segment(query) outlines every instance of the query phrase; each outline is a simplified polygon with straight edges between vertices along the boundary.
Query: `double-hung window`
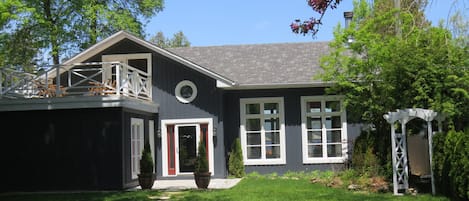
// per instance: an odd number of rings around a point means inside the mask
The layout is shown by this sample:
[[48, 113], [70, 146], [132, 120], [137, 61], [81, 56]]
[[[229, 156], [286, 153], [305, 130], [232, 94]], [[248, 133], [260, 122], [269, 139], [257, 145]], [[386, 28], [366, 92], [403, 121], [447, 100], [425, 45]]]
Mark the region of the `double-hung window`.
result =
[[347, 132], [346, 113], [341, 100], [339, 96], [308, 96], [306, 97], [301, 97], [302, 119], [302, 137], [303, 163], [343, 163], [347, 156]]
[[273, 98], [248, 98], [240, 99], [240, 120], [241, 142], [243, 151], [244, 163], [246, 165], [257, 165], [280, 164], [285, 164], [285, 139], [284, 116], [283, 98], [279, 97]]

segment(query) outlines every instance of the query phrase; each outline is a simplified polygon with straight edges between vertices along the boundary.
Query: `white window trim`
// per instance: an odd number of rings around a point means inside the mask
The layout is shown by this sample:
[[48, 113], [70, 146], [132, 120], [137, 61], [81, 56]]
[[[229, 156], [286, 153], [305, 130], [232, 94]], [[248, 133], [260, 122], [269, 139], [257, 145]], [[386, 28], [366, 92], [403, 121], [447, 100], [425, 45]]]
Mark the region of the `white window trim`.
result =
[[[303, 163], [306, 164], [329, 163], [344, 163], [347, 159], [347, 149], [348, 151], [347, 142], [347, 130], [346, 111], [344, 107], [343, 100], [343, 96], [301, 96], [301, 116], [302, 122], [301, 126], [302, 130], [302, 143]], [[323, 143], [322, 141], [323, 151], [323, 157], [321, 158], [317, 157], [317, 158], [308, 157], [308, 135], [306, 123], [306, 101], [314, 101], [321, 102], [321, 111], [324, 111], [325, 103], [327, 101], [340, 101], [341, 108], [341, 112], [335, 112], [335, 114], [340, 113], [342, 126], [341, 130], [342, 152], [342, 157], [327, 157], [327, 134], [324, 121], [322, 121], [322, 130], [321, 128]]]
[[[209, 151], [209, 169], [213, 176], [215, 172], [214, 165], [215, 167], [214, 158], [214, 150], [215, 148], [213, 142], [213, 118], [199, 118], [195, 119], [171, 119], [161, 120], [161, 146], [162, 160], [160, 164], [162, 165], [162, 177], [173, 177], [178, 176], [179, 168], [176, 169], [176, 175], [168, 175], [168, 153], [167, 148], [168, 150], [167, 137], [167, 125], [176, 125], [181, 125], [204, 124], [208, 124], [208, 135], [209, 141], [208, 139]], [[175, 145], [177, 142], [175, 140]], [[198, 141], [197, 144], [198, 146]]]
[[148, 125], [149, 131], [149, 142], [151, 150], [152, 160], [153, 158], [153, 163], [154, 165], [156, 160], [155, 155], [155, 133], [154, 124], [154, 120], [149, 120], [149, 127]]
[[[196, 85], [191, 81], [187, 80], [183, 80], [176, 85], [175, 90], [175, 95], [178, 101], [182, 102], [183, 103], [189, 103], [193, 101], [197, 96], [197, 92], [198, 93]], [[192, 88], [193, 92], [191, 96], [192, 97], [186, 98], [181, 95], [181, 88], [184, 86], [188, 86]]]
[[[269, 97], [265, 98], [240, 98], [240, 138], [242, 149], [243, 155], [244, 165], [273, 165], [286, 164], [286, 151], [285, 134], [284, 111], [284, 97]], [[269, 159], [265, 158], [265, 133], [264, 128], [261, 128], [261, 153], [262, 159], [247, 159], [247, 143], [245, 125], [246, 114], [245, 107], [246, 104], [252, 104], [254, 103], [278, 103], [279, 107], [280, 134], [280, 158], [276, 159]]]
[[[137, 179], [140, 172], [140, 165], [139, 163], [144, 146], [144, 120], [140, 118], [131, 118], [130, 139], [131, 163], [131, 167], [132, 179]], [[136, 153], [138, 154], [134, 156], [132, 152], [133, 148], [132, 146], [133, 144], [132, 134], [133, 130], [132, 127], [134, 126], [138, 126], [139, 131], [136, 132], [140, 134], [138, 137], [140, 137], [137, 139], [140, 147], [140, 150]], [[136, 169], [132, 169], [132, 168], [135, 164]], [[135, 157], [139, 157], [136, 160]]]

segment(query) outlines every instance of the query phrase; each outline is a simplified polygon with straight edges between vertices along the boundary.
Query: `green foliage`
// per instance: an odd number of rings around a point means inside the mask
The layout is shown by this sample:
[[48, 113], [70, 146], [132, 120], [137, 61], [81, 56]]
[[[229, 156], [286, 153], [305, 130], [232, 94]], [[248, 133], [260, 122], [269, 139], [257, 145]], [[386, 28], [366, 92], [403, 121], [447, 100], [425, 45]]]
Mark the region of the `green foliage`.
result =
[[433, 160], [434, 164], [433, 168], [437, 184], [436, 188], [438, 192], [462, 200], [469, 200], [469, 157], [469, 129], [464, 132], [452, 130], [446, 134], [442, 133], [435, 135], [433, 143], [434, 151]]
[[[390, 158], [391, 145], [389, 124], [384, 120], [383, 115], [390, 111], [407, 108], [421, 108], [430, 109], [447, 115], [445, 127], [461, 130], [469, 123], [469, 74], [468, 43], [464, 44], [455, 40], [450, 31], [442, 27], [434, 27], [426, 21], [422, 8], [424, 6], [423, 1], [417, 1], [405, 0], [401, 1], [402, 10], [393, 9], [392, 1], [376, 1], [370, 6], [366, 0], [356, 0], [354, 8], [354, 18], [348, 28], [337, 27], [334, 33], [334, 40], [330, 44], [332, 51], [321, 59], [321, 66], [324, 71], [315, 78], [326, 81], [338, 83], [326, 91], [331, 94], [342, 94], [345, 98], [344, 102], [347, 109], [348, 122], [362, 122], [372, 125], [375, 129], [373, 138], [366, 141], [355, 150], [360, 155], [354, 156], [352, 163], [366, 169], [377, 161], [378, 165], [383, 167], [385, 175], [390, 175]], [[347, 43], [349, 37], [353, 37], [353, 43]], [[376, 161], [371, 155], [376, 155]]]
[[230, 156], [229, 157], [228, 168], [229, 174], [235, 177], [240, 178], [244, 176], [245, 176], [245, 169], [244, 165], [242, 152], [240, 140], [239, 138], [236, 138], [232, 145], [231, 150]]
[[154, 169], [153, 159], [152, 157], [150, 144], [148, 143], [147, 142], [144, 146], [144, 148], [142, 151], [142, 156], [140, 160], [140, 173], [146, 174], [151, 173], [153, 173]]
[[196, 158], [195, 164], [195, 168], [194, 172], [197, 173], [209, 172], [208, 161], [207, 157], [206, 148], [204, 141], [205, 140], [200, 140], [199, 142], [197, 155]]
[[156, 46], [164, 48], [183, 47], [188, 47], [190, 46], [190, 42], [189, 41], [182, 31], [180, 31], [174, 34], [173, 37], [174, 38], [166, 38], [163, 33], [162, 31], [158, 32], [148, 40], [156, 45]]
[[[460, 129], [469, 122], [466, 114], [469, 112], [469, 107], [464, 103], [469, 101], [469, 78], [467, 67], [469, 63], [467, 58], [468, 50], [467, 46], [456, 45], [456, 41], [452, 37], [451, 32], [441, 27], [433, 27], [426, 21], [418, 3], [414, 5], [413, 1], [403, 1], [403, 8], [397, 16], [397, 10], [389, 8], [389, 1], [377, 1], [371, 6], [367, 5], [366, 1], [361, 0], [354, 10], [354, 19], [349, 28], [345, 29], [338, 27], [335, 32], [335, 39], [331, 44], [333, 51], [322, 59], [320, 63], [325, 72], [317, 77], [326, 81], [332, 81], [338, 83], [327, 92], [345, 94], [348, 114], [354, 122], [360, 121], [370, 123], [376, 126], [379, 134], [389, 134], [380, 128], [388, 126], [381, 116], [386, 113], [398, 109], [413, 107], [427, 108], [446, 113], [451, 118], [447, 119], [455, 124], [456, 128]], [[346, 43], [348, 36], [353, 36], [354, 41], [350, 44]], [[396, 24], [401, 25], [397, 29]]]
[[69, 1], [63, 0], [38, 1], [22, 0], [7, 0], [0, 3], [0, 25], [2, 29], [0, 40], [0, 65], [6, 65], [21, 66], [33, 63], [40, 65], [44, 62], [48, 64], [59, 64], [62, 59], [71, 57], [77, 52], [118, 31], [125, 30], [143, 37], [144, 22], [163, 9], [163, 0], [118, 1], [104, 0], [100, 1], [94, 0]]
[[376, 176], [380, 175], [383, 170], [376, 155], [375, 156], [374, 147], [376, 143], [376, 134], [371, 131], [362, 131], [362, 133], [355, 139], [352, 157], [352, 166], [360, 175], [366, 174], [370, 176]]

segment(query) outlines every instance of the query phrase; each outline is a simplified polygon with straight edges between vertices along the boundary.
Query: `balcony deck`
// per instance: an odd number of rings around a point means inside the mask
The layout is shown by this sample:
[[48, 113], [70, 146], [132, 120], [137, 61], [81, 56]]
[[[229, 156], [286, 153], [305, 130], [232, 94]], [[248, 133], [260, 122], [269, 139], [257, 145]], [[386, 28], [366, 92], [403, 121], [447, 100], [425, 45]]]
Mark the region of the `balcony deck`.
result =
[[0, 111], [10, 110], [43, 109], [108, 107], [127, 106], [140, 108], [145, 105], [151, 107], [150, 111], [157, 112], [157, 109], [154, 109], [157, 104], [153, 103], [151, 75], [143, 71], [124, 63], [114, 62], [95, 62], [91, 63], [80, 63], [69, 66], [53, 66], [46, 71], [34, 74], [23, 72], [14, 71], [9, 69], [0, 69]]

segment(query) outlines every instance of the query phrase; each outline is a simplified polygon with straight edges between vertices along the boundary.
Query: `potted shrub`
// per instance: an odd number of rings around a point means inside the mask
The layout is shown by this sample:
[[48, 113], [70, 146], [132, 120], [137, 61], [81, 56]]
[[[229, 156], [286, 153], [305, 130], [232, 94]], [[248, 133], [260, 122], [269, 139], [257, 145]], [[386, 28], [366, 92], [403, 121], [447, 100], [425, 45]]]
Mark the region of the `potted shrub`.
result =
[[203, 140], [200, 140], [199, 143], [198, 148], [198, 152], [196, 158], [195, 164], [194, 177], [196, 184], [199, 189], [207, 189], [210, 182], [211, 177], [211, 173], [209, 170], [208, 161], [206, 152], [206, 148], [205, 144]]
[[140, 174], [139, 172], [138, 177], [139, 185], [140, 185], [142, 189], [151, 189], [154, 183], [154, 181], [155, 175], [153, 169], [154, 171], [153, 157], [152, 159], [150, 144], [146, 143], [142, 152], [142, 156], [140, 160]]

